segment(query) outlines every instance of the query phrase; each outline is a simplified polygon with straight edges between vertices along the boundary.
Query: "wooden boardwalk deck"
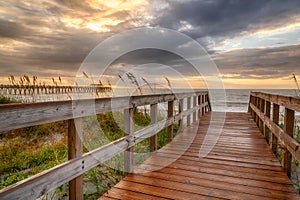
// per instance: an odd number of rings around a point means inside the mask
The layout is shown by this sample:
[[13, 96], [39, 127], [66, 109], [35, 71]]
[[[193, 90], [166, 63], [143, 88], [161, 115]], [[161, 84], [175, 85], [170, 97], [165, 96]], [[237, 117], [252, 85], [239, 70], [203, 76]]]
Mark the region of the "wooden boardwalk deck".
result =
[[218, 124], [218, 121], [211, 121], [211, 112], [202, 118], [199, 123], [185, 129], [184, 132], [175, 137], [173, 141], [155, 153], [136, 169], [134, 173], [127, 176], [103, 196], [99, 199], [194, 199], [284, 199], [300, 199], [299, 196], [281, 167], [279, 162], [271, 151], [256, 125], [248, 113], [226, 113], [226, 118], [223, 130], [218, 142], [211, 152], [204, 158], [199, 158], [199, 150], [209, 125], [210, 124]]

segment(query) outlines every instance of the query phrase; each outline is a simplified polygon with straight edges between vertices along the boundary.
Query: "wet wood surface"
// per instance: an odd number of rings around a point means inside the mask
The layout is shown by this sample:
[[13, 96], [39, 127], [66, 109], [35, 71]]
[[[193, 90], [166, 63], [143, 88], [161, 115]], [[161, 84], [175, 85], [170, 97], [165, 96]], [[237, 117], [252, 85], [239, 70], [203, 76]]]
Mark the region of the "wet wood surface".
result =
[[[175, 137], [173, 141], [159, 150], [151, 156], [141, 165], [136, 168], [133, 173], [127, 176], [99, 199], [239, 199], [300, 199], [300, 197], [286, 174], [281, 167], [279, 162], [266, 142], [265, 138], [261, 133], [249, 114], [245, 113], [226, 113], [224, 127], [222, 127], [222, 117], [218, 118], [218, 113], [213, 113], [215, 117], [211, 119], [212, 114], [207, 113], [198, 123], [190, 127], [185, 128], [183, 132]], [[199, 157], [199, 151], [208, 129], [210, 125], [214, 128], [222, 128], [222, 132], [217, 143], [211, 152], [205, 158]]]

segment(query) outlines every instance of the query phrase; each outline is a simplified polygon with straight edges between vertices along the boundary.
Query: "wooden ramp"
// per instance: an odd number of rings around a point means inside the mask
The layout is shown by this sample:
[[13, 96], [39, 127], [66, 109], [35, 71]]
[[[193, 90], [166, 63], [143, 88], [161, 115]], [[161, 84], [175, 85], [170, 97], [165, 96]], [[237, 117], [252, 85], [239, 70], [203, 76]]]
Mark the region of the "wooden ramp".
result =
[[283, 171], [278, 160], [271, 151], [256, 125], [248, 113], [226, 113], [226, 119], [222, 133], [217, 143], [211, 152], [204, 158], [199, 158], [199, 151], [209, 125], [219, 126], [218, 117], [211, 121], [211, 115], [222, 115], [222, 113], [209, 113], [201, 119], [199, 123], [187, 128], [170, 143], [154, 154], [135, 170], [133, 174], [127, 176], [99, 199], [194, 199], [249, 199], [253, 200], [260, 199], [300, 199], [299, 196], [287, 176]]

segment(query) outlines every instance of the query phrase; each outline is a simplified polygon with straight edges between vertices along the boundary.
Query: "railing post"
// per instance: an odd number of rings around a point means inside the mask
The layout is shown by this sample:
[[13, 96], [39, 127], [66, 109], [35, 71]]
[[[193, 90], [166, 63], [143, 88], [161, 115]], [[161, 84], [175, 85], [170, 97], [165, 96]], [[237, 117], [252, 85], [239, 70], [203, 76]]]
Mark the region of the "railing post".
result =
[[[259, 110], [260, 108], [260, 99], [258, 96], [256, 99], [256, 106]], [[259, 128], [259, 123], [260, 119], [258, 114], [256, 114], [256, 123]]]
[[[174, 101], [168, 101], [168, 118], [169, 118], [173, 117], [174, 107]], [[167, 132], [168, 140], [171, 141], [172, 141], [173, 137], [173, 124], [169, 126], [168, 125]]]
[[209, 95], [207, 92], [207, 96], [206, 101], [208, 105], [207, 106], [207, 112], [211, 112], [212, 110], [209, 97]]
[[[265, 124], [264, 128], [264, 132], [266, 140], [267, 140], [268, 144], [270, 144], [270, 131], [267, 125]], [[270, 117], [270, 113], [271, 105], [270, 101], [266, 101], [266, 105], [265, 114], [269, 119]]]
[[[257, 106], [257, 97], [254, 97], [253, 102], [253, 104], [256, 108]], [[253, 111], [253, 117], [255, 123], [256, 121], [256, 112]]]
[[251, 107], [251, 104], [255, 105], [255, 97], [251, 95], [253, 94], [250, 94], [250, 98], [249, 103], [248, 111], [251, 115], [253, 119], [254, 117], [254, 113], [255, 113]]
[[[265, 113], [265, 100], [261, 98], [260, 101], [260, 107], [259, 108], [262, 113]], [[259, 128], [263, 135], [264, 135], [264, 123], [262, 119], [259, 119]]]
[[252, 110], [250, 106], [250, 105], [252, 102], [252, 94], [250, 93], [249, 103], [248, 108], [248, 114], [249, 112], [252, 116]]
[[[196, 109], [194, 113], [193, 111], [193, 122], [194, 124], [197, 120], [197, 111]], [[194, 96], [193, 99], [193, 107], [194, 109], [197, 105], [197, 96]]]
[[[284, 132], [285, 132], [293, 138], [294, 130], [294, 129], [295, 111], [287, 108], [285, 108], [284, 123]], [[289, 178], [291, 178], [291, 167], [292, 157], [291, 153], [287, 150], [286, 145], [282, 151], [282, 165]]]
[[[183, 104], [184, 106], [183, 102], [184, 104], [183, 99], [180, 99], [179, 102], [179, 113], [182, 113], [183, 111]], [[183, 129], [183, 119], [180, 119], [178, 123], [179, 123], [179, 128], [178, 132], [181, 132]]]
[[[83, 152], [83, 148], [82, 141], [78, 132], [76, 129], [75, 124], [75, 120], [78, 126], [82, 125], [81, 124], [81, 120], [83, 119], [78, 118], [78, 119], [69, 119], [68, 122], [68, 159], [70, 160], [77, 157], [81, 156]], [[74, 179], [69, 182], [69, 199], [79, 200], [83, 200], [83, 175], [80, 175]], [[80, 130], [81, 132], [83, 130], [79, 126]], [[84, 169], [84, 162], [82, 166]]]
[[[157, 104], [151, 104], [150, 107], [150, 112], [151, 124], [155, 124], [157, 121], [157, 116], [158, 108]], [[155, 135], [150, 138], [150, 152], [153, 152], [157, 150], [158, 138], [156, 133]]]
[[[134, 108], [124, 109], [124, 134], [125, 136], [129, 136], [133, 131], [133, 112]], [[133, 169], [134, 161], [133, 155], [134, 151], [134, 147], [132, 147], [128, 149], [124, 152], [124, 174], [125, 176], [131, 173]]]
[[201, 115], [204, 116], [205, 114], [205, 97], [204, 93], [201, 97], [202, 99], [202, 111]]
[[[273, 104], [272, 121], [276, 124], [278, 125], [279, 123], [279, 118], [280, 106], [274, 103]], [[272, 151], [275, 155], [277, 153], [278, 139], [273, 132], [271, 135], [271, 141]]]
[[[191, 97], [188, 97], [187, 100], [187, 109], [188, 111], [191, 107]], [[187, 118], [187, 126], [190, 126], [191, 122], [191, 115], [188, 115]]]
[[198, 112], [198, 120], [200, 120], [201, 116], [201, 110], [202, 112], [201, 105], [202, 105], [201, 100], [201, 95], [200, 95], [196, 98], [198, 98], [198, 103], [199, 107]]

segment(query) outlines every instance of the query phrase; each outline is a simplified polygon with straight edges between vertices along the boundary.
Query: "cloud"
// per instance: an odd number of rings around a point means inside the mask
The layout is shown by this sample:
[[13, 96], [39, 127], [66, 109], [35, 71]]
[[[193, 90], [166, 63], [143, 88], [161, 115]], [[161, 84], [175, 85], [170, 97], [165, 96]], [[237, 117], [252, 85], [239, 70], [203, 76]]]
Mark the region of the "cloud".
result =
[[[0, 75], [5, 76], [11, 74], [20, 75], [27, 74], [36, 75], [40, 74], [47, 75], [53, 73], [63, 73], [68, 70], [68, 75], [75, 73], [84, 59], [93, 48], [106, 38], [113, 34], [133, 27], [132, 23], [129, 19], [135, 18], [127, 11], [131, 8], [127, 5], [122, 9], [122, 2], [117, 9], [110, 7], [104, 3], [98, 3], [92, 0], [87, 1], [75, 0], [43, 0], [35, 2], [27, 1], [8, 0], [1, 4], [0, 10], [1, 14], [0, 21], [0, 40], [1, 44], [0, 55]], [[95, 23], [96, 28], [98, 20], [108, 19], [105, 24], [105, 28], [114, 31], [102, 32], [98, 32], [87, 26], [90, 23]], [[69, 25], [73, 23], [76, 25], [76, 19], [84, 20], [82, 24], [78, 24], [78, 27]], [[67, 17], [69, 21], [64, 21]], [[114, 21], [119, 21], [115, 25]]]
[[[215, 51], [214, 46], [219, 45], [226, 39], [259, 31], [271, 30], [300, 21], [299, 13], [300, 1], [289, 0], [285, 1], [276, 0], [272, 1], [248, 0], [171, 0], [155, 0], [151, 1], [143, 0], [130, 1], [126, 0], [103, 1], [91, 0], [42, 0], [33, 2], [29, 0], [20, 1], [16, 0], [7, 0], [0, 4], [0, 46], [0, 72], [1, 76], [26, 74], [48, 76], [57, 75], [74, 76], [82, 61], [95, 46], [105, 39], [116, 33], [136, 27], [152, 25], [178, 30], [192, 37], [201, 43], [212, 56], [224, 75], [235, 77], [278, 77], [282, 75], [287, 75], [293, 72], [300, 74], [297, 65], [299, 61], [299, 46], [291, 46], [278, 48], [243, 50], [224, 52]], [[136, 51], [123, 56], [116, 60], [109, 73], [120, 73], [127, 70], [126, 68], [148, 63], [158, 63], [172, 67], [182, 74], [189, 75], [196, 74], [185, 60], [171, 53], [150, 49], [142, 51]], [[279, 43], [283, 41], [275, 41]]]
[[195, 0], [186, 2], [184, 1], [176, 1], [160, 0], [163, 2], [168, 2], [168, 5], [163, 12], [156, 13], [156, 17], [152, 24], [173, 29], [179, 30], [195, 39], [200, 38], [200, 41], [206, 46], [207, 40], [202, 40], [206, 37], [212, 38], [217, 41], [226, 37], [232, 37], [243, 34], [252, 33], [259, 30], [272, 29], [297, 21], [299, 22], [299, 15], [300, 1], [289, 0], [285, 1], [275, 0], [276, 1], [267, 0], [263, 1], [259, 0], [219, 0], [201, 1]]
[[224, 78], [234, 78], [238, 79], [245, 78], [264, 79], [271, 78], [277, 78], [281, 77], [290, 76], [294, 73], [300, 76], [300, 70], [299, 66], [300, 60], [300, 45], [293, 45], [293, 46], [259, 49], [249, 49], [237, 50], [226, 52], [221, 52], [217, 53], [212, 57], [215, 62], [219, 68], [222, 74], [224, 74]]

